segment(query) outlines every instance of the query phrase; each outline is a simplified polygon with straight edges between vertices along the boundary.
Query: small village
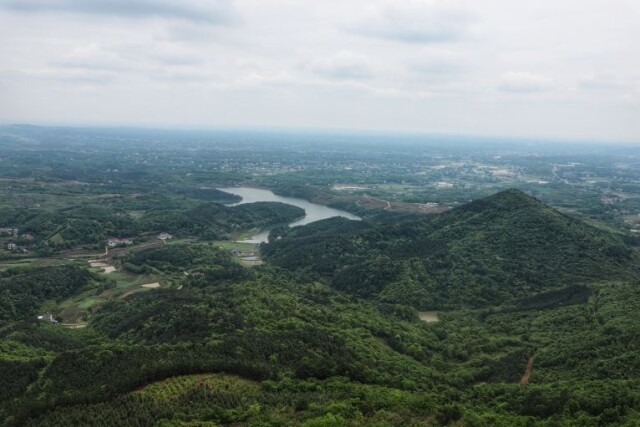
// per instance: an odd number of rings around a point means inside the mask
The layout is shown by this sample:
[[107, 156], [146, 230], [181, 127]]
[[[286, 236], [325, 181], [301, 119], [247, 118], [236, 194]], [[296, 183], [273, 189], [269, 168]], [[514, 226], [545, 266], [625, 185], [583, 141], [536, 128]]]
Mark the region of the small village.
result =
[[0, 229], [0, 236], [5, 242], [3, 246], [9, 251], [21, 254], [27, 254], [29, 251], [29, 247], [35, 240], [34, 234], [30, 233], [22, 233], [21, 235], [19, 228], [15, 227], [4, 227]]

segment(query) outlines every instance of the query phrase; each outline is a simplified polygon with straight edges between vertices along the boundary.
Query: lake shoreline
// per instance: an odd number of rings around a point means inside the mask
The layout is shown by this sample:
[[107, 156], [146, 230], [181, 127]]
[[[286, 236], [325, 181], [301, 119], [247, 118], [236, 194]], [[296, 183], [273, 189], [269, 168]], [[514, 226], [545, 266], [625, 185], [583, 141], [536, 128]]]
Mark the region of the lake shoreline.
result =
[[[335, 217], [342, 217], [351, 220], [362, 220], [362, 218], [349, 212], [322, 205], [303, 199], [277, 195], [271, 190], [255, 187], [226, 187], [216, 188], [217, 190], [242, 197], [242, 201], [226, 205], [229, 206], [236, 206], [242, 204], [260, 202], [279, 202], [299, 207], [305, 210], [305, 216], [287, 223], [288, 227], [293, 227], [307, 224], [324, 219]], [[239, 242], [246, 243], [254, 243], [258, 244], [268, 241], [268, 236], [273, 227], [262, 230], [257, 234]]]

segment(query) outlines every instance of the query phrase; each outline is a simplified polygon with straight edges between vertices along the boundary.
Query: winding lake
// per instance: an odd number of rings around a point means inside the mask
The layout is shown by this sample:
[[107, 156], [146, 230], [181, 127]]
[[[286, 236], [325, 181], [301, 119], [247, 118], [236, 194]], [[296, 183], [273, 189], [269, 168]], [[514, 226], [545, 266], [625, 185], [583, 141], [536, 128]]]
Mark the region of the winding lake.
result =
[[[233, 206], [241, 204], [259, 202], [280, 202], [296, 206], [305, 210], [306, 216], [288, 224], [291, 227], [308, 224], [320, 220], [333, 217], [343, 217], [352, 220], [361, 220], [361, 218], [348, 212], [313, 203], [303, 199], [280, 196], [275, 194], [269, 190], [247, 187], [230, 187], [226, 188], [217, 188], [222, 191], [242, 197], [242, 201], [227, 206]], [[242, 242], [250, 243], [259, 243], [267, 241], [270, 229], [266, 229]]]

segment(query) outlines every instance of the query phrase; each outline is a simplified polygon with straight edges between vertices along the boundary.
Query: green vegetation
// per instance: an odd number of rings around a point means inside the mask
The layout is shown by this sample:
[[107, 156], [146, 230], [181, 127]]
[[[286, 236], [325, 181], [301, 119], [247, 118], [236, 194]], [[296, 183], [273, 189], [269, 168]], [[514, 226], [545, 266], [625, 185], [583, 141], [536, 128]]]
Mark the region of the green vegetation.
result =
[[239, 267], [233, 260], [229, 252], [210, 245], [189, 245], [178, 243], [179, 244], [164, 245], [135, 251], [130, 254], [124, 259], [126, 268], [139, 273], [145, 270], [157, 269], [166, 272], [183, 271], [198, 267], [214, 268], [227, 271], [235, 270], [244, 272], [245, 270]]
[[[439, 425], [458, 420], [474, 425], [562, 425], [578, 418], [586, 425], [633, 422], [640, 396], [637, 386], [640, 330], [632, 320], [640, 304], [638, 286], [618, 284], [598, 287], [590, 301], [561, 307], [513, 312], [509, 310], [456, 311], [443, 314], [441, 322], [430, 326], [419, 321], [414, 311], [398, 306], [374, 305], [362, 301], [354, 302], [320, 284], [303, 284], [274, 270], [264, 270], [249, 280], [228, 285], [213, 283], [207, 288], [160, 290], [139, 294], [105, 307], [91, 322], [99, 335], [86, 334], [71, 342], [65, 337], [49, 338], [48, 342], [61, 342], [54, 353], [47, 349], [48, 366], [43, 372], [43, 354], [21, 359], [22, 370], [14, 369], [15, 375], [32, 382], [27, 391], [17, 390], [5, 410], [17, 423], [62, 425], [75, 423], [136, 425], [134, 421], [119, 421], [136, 412], [132, 419], [146, 426], [163, 419], [172, 422], [198, 420], [220, 423], [277, 423], [303, 425], [337, 417], [346, 425], [393, 424]], [[529, 356], [536, 356], [529, 385], [518, 385]], [[6, 336], [5, 343], [23, 344], [25, 335], [15, 331]], [[48, 327], [53, 335], [72, 332]], [[41, 371], [39, 378], [26, 373]]]
[[[640, 418], [640, 281], [636, 234], [640, 178], [634, 168], [621, 167], [638, 157], [622, 149], [596, 156], [547, 147], [533, 156], [495, 146], [472, 150], [469, 145], [387, 144], [376, 138], [351, 145], [332, 139], [319, 151], [311, 139], [296, 139], [296, 151], [286, 136], [220, 134], [210, 143], [208, 134], [192, 133], [192, 140], [170, 132], [0, 127], [0, 229], [0, 339], [0, 425], [13, 426], [459, 426], [635, 426]], [[365, 218], [363, 222], [334, 218], [289, 229], [286, 224], [304, 214], [299, 208], [274, 202], [224, 206], [239, 199], [214, 189], [237, 184], [268, 186], [279, 193], [353, 210]], [[258, 246], [234, 241], [263, 227], [271, 230], [269, 243]], [[422, 204], [431, 201], [453, 205], [448, 212], [425, 216]], [[130, 237], [135, 244], [104, 250], [105, 238]], [[437, 310], [437, 321], [421, 322], [418, 310]], [[248, 269], [241, 262], [249, 256], [266, 261]], [[155, 237], [159, 231], [175, 236], [163, 242]], [[516, 185], [539, 199], [516, 190], [498, 191]], [[337, 189], [339, 182], [362, 188]]]
[[304, 216], [304, 210], [297, 207], [275, 202], [260, 202], [238, 205], [231, 208], [211, 203], [199, 205], [185, 212], [177, 210], [165, 210], [148, 212], [142, 219], [145, 223], [144, 227], [150, 230], [163, 230], [182, 235], [193, 235], [200, 236], [210, 239], [219, 239], [227, 237], [233, 231], [244, 230], [269, 226], [288, 222]]
[[423, 216], [407, 215], [387, 215], [364, 223], [356, 223], [336, 218], [292, 230], [280, 229], [272, 234], [270, 243], [262, 250], [268, 260], [283, 267], [313, 272], [326, 279], [335, 288], [362, 297], [373, 297], [381, 301], [406, 304], [425, 309], [499, 305], [571, 284], [583, 284], [637, 277], [637, 257], [618, 235], [596, 228], [563, 214], [516, 190], [508, 190], [487, 198], [475, 201], [440, 215]]
[[0, 327], [10, 321], [34, 318], [43, 302], [52, 299], [59, 301], [81, 290], [94, 282], [94, 276], [86, 270], [71, 266], [61, 266], [57, 267], [26, 269], [11, 269], [0, 273]]
[[[228, 238], [230, 233], [286, 223], [305, 215], [304, 211], [297, 207], [280, 203], [262, 202], [229, 207], [213, 203], [186, 204], [172, 208], [150, 208], [137, 217], [126, 214], [128, 210], [135, 210], [141, 206], [114, 206], [88, 205], [77, 208], [59, 209], [52, 213], [26, 208], [0, 210], [0, 224], [19, 228], [22, 232], [40, 236], [33, 244], [43, 254], [55, 249], [73, 248], [78, 245], [89, 245], [96, 248], [103, 247], [108, 237], [142, 237], [147, 233], [169, 232], [178, 236], [191, 236], [212, 239]], [[16, 239], [18, 244], [25, 243]]]

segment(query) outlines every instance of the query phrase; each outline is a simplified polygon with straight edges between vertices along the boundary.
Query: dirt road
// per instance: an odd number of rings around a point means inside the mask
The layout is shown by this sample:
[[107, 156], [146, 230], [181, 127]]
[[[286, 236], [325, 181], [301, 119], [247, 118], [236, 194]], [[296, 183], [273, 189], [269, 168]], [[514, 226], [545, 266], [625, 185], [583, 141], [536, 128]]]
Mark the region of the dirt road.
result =
[[528, 384], [532, 371], [534, 359], [534, 356], [531, 356], [528, 361], [523, 377], [520, 379], [519, 384]]

